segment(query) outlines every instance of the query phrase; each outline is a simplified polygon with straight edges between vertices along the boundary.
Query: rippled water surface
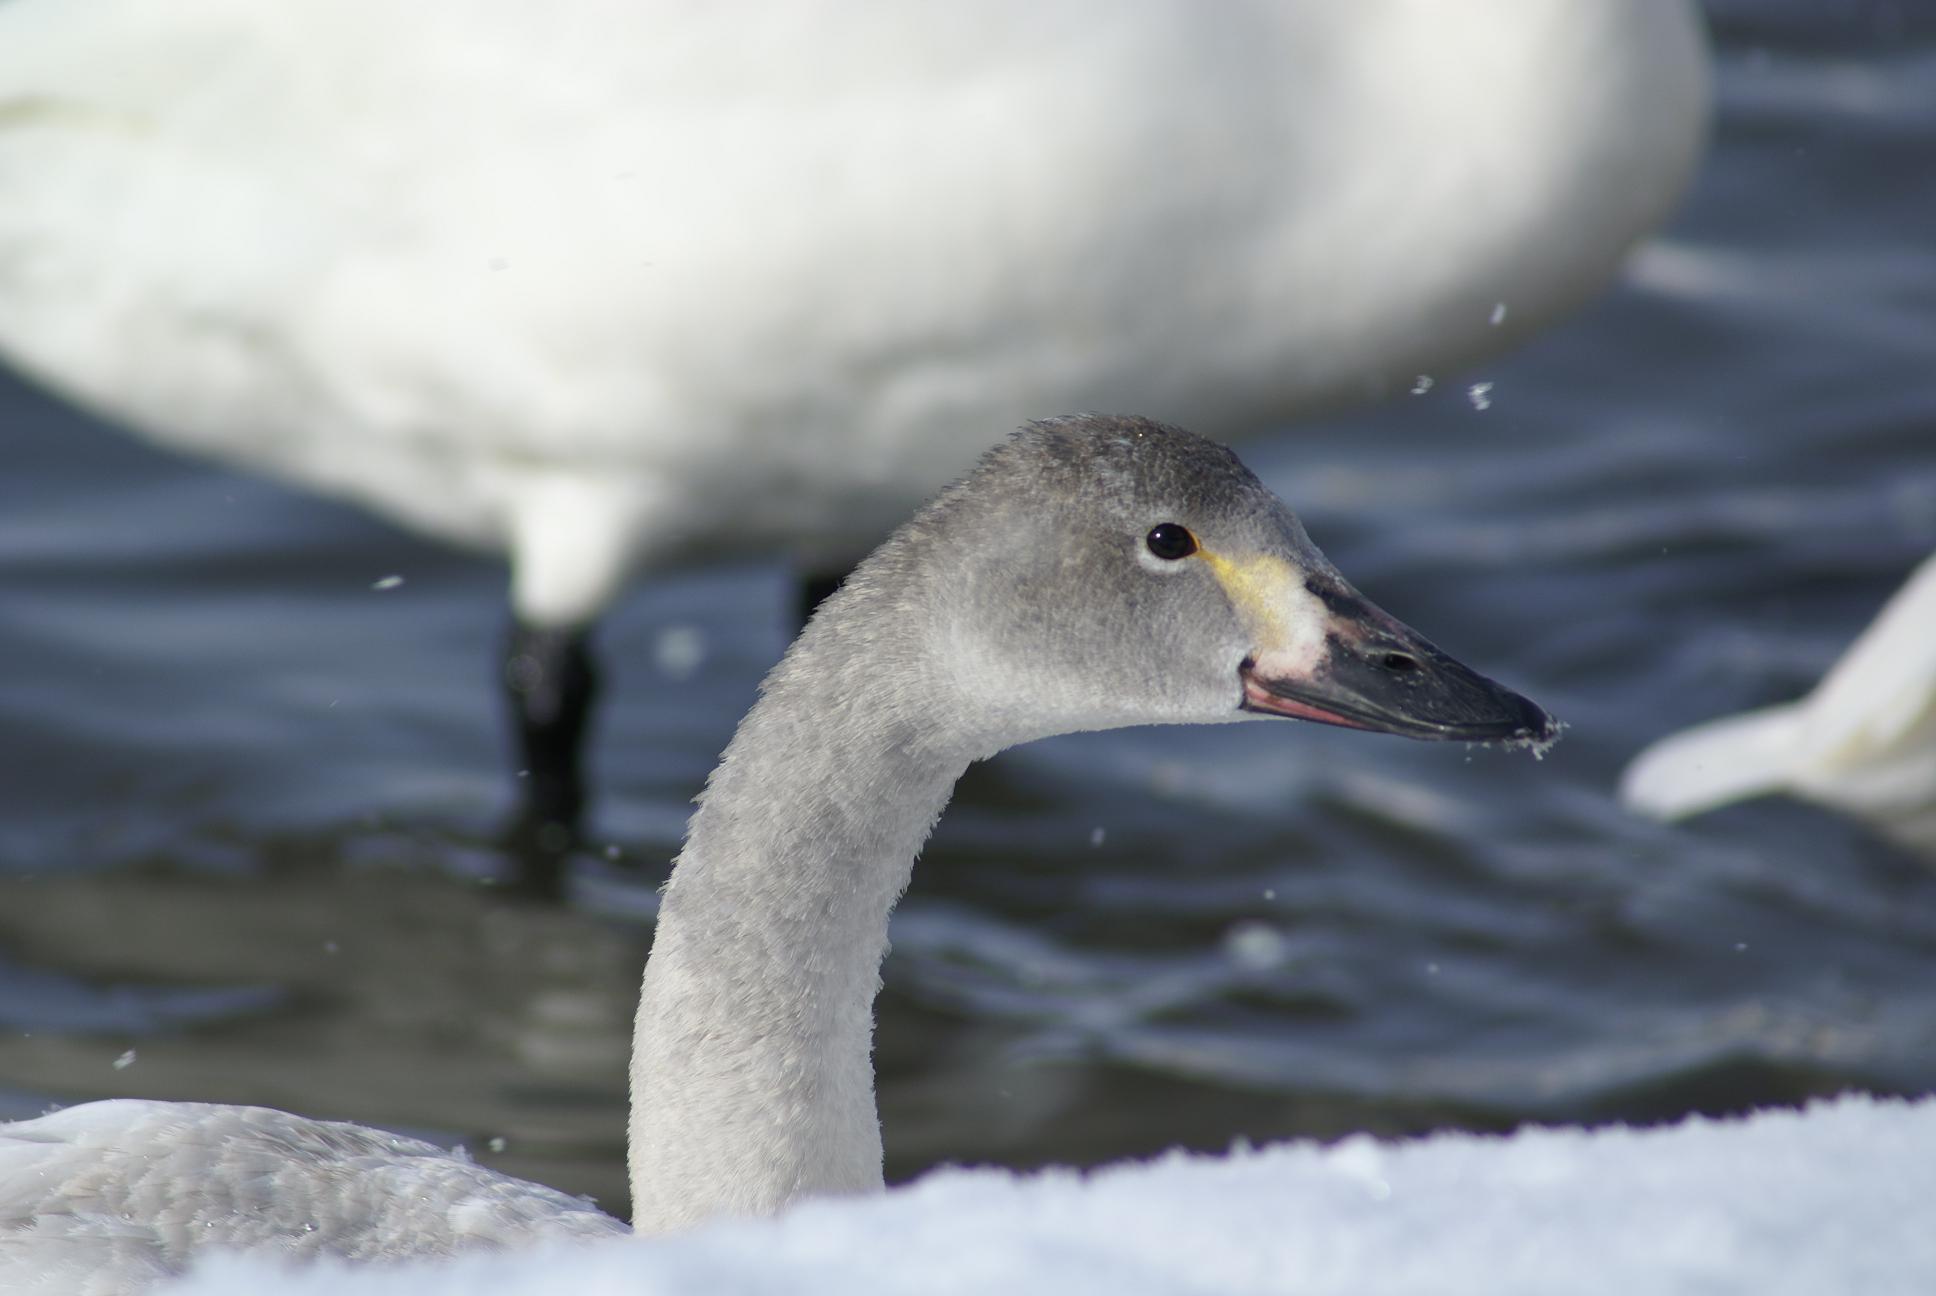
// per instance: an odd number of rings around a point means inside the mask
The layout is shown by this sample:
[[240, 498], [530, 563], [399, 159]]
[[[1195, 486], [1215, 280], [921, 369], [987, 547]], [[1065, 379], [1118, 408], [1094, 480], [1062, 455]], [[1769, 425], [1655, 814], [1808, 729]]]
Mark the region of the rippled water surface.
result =
[[[1468, 661], [1526, 690], [1573, 725], [1546, 761], [1286, 725], [1136, 731], [1038, 744], [970, 773], [896, 919], [878, 1039], [891, 1175], [945, 1160], [1076, 1161], [1288, 1135], [1668, 1117], [1856, 1088], [1895, 1092], [1936, 1088], [1936, 873], [1857, 828], [1797, 803], [1761, 801], [1671, 829], [1629, 819], [1611, 797], [1623, 761], [1671, 728], [1804, 691], [1936, 540], [1936, 35], [1915, 7], [1736, 4], [1715, 14], [1721, 108], [1711, 158], [1683, 214], [1604, 301], [1506, 359], [1371, 410], [1255, 438], [1244, 453], [1362, 589]], [[463, 1140], [487, 1161], [622, 1204], [623, 1053], [652, 904], [694, 792], [790, 631], [790, 582], [777, 565], [699, 572], [638, 590], [602, 632], [614, 668], [596, 751], [601, 854], [579, 861], [565, 906], [509, 895], [491, 841], [507, 795], [488, 645], [502, 629], [502, 572], [265, 482], [164, 456], [0, 377], [0, 1117], [112, 1093], [261, 1102]]]

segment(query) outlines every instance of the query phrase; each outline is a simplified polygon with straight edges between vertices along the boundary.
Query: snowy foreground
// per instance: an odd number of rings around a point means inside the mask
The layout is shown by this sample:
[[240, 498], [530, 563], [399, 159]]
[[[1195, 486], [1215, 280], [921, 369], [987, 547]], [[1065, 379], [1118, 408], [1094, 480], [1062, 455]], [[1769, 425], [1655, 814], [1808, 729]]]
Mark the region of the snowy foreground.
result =
[[1936, 1292], [1936, 1099], [1913, 1103], [1850, 1097], [1808, 1109], [1641, 1131], [1528, 1130], [1507, 1139], [1451, 1134], [1397, 1145], [1359, 1137], [1328, 1147], [1294, 1143], [1222, 1158], [1175, 1157], [1088, 1174], [942, 1171], [880, 1198], [809, 1203], [774, 1221], [728, 1221], [687, 1235], [384, 1270], [281, 1272], [231, 1258], [166, 1289], [170, 1296], [395, 1296], [632, 1295], [647, 1293], [1203, 1293], [1405, 1293]]

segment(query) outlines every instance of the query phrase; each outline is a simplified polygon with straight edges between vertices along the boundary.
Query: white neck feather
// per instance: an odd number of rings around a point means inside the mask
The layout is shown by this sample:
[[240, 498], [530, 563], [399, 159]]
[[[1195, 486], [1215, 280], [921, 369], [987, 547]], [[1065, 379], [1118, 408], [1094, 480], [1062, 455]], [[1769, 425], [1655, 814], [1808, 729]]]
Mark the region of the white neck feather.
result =
[[[864, 646], [840, 632], [841, 615], [860, 601], [844, 596], [826, 609], [772, 675], [712, 775], [663, 899], [637, 1016], [631, 1076], [630, 1163], [635, 1227], [642, 1232], [668, 1231], [716, 1214], [767, 1214], [800, 1195], [868, 1191], [882, 1185], [882, 1149], [871, 1062], [873, 1013], [890, 912], [908, 882], [915, 857], [971, 756], [942, 740], [921, 651], [896, 652], [875, 624]], [[894, 618], [903, 635], [914, 619]]]

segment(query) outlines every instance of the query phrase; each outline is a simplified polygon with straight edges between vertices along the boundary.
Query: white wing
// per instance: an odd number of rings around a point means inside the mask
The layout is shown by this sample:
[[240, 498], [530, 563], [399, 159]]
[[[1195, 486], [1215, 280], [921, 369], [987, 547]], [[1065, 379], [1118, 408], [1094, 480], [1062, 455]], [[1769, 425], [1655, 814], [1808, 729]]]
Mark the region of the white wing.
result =
[[1920, 566], [1807, 697], [1797, 702], [1712, 721], [1661, 740], [1633, 759], [1622, 778], [1621, 796], [1634, 809], [1662, 818], [1679, 818], [1747, 797], [1785, 791], [1858, 815], [1914, 848], [1936, 852], [1936, 556]]
[[332, 1256], [360, 1262], [430, 1257], [629, 1232], [585, 1200], [492, 1172], [428, 1143], [355, 1125], [313, 1121], [262, 1108], [119, 1100], [85, 1104], [39, 1119], [0, 1126], [0, 1292], [114, 1296], [140, 1289], [212, 1252], [235, 1251], [296, 1259]]

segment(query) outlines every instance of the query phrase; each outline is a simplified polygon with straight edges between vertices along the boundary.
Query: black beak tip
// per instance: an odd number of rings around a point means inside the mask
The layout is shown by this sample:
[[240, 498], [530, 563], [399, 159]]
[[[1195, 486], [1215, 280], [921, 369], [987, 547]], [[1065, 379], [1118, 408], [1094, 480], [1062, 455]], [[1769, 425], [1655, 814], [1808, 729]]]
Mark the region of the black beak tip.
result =
[[1529, 747], [1541, 754], [1559, 738], [1566, 726], [1529, 699], [1516, 693], [1508, 693], [1509, 708], [1513, 713], [1506, 725], [1501, 739], [1511, 745]]

